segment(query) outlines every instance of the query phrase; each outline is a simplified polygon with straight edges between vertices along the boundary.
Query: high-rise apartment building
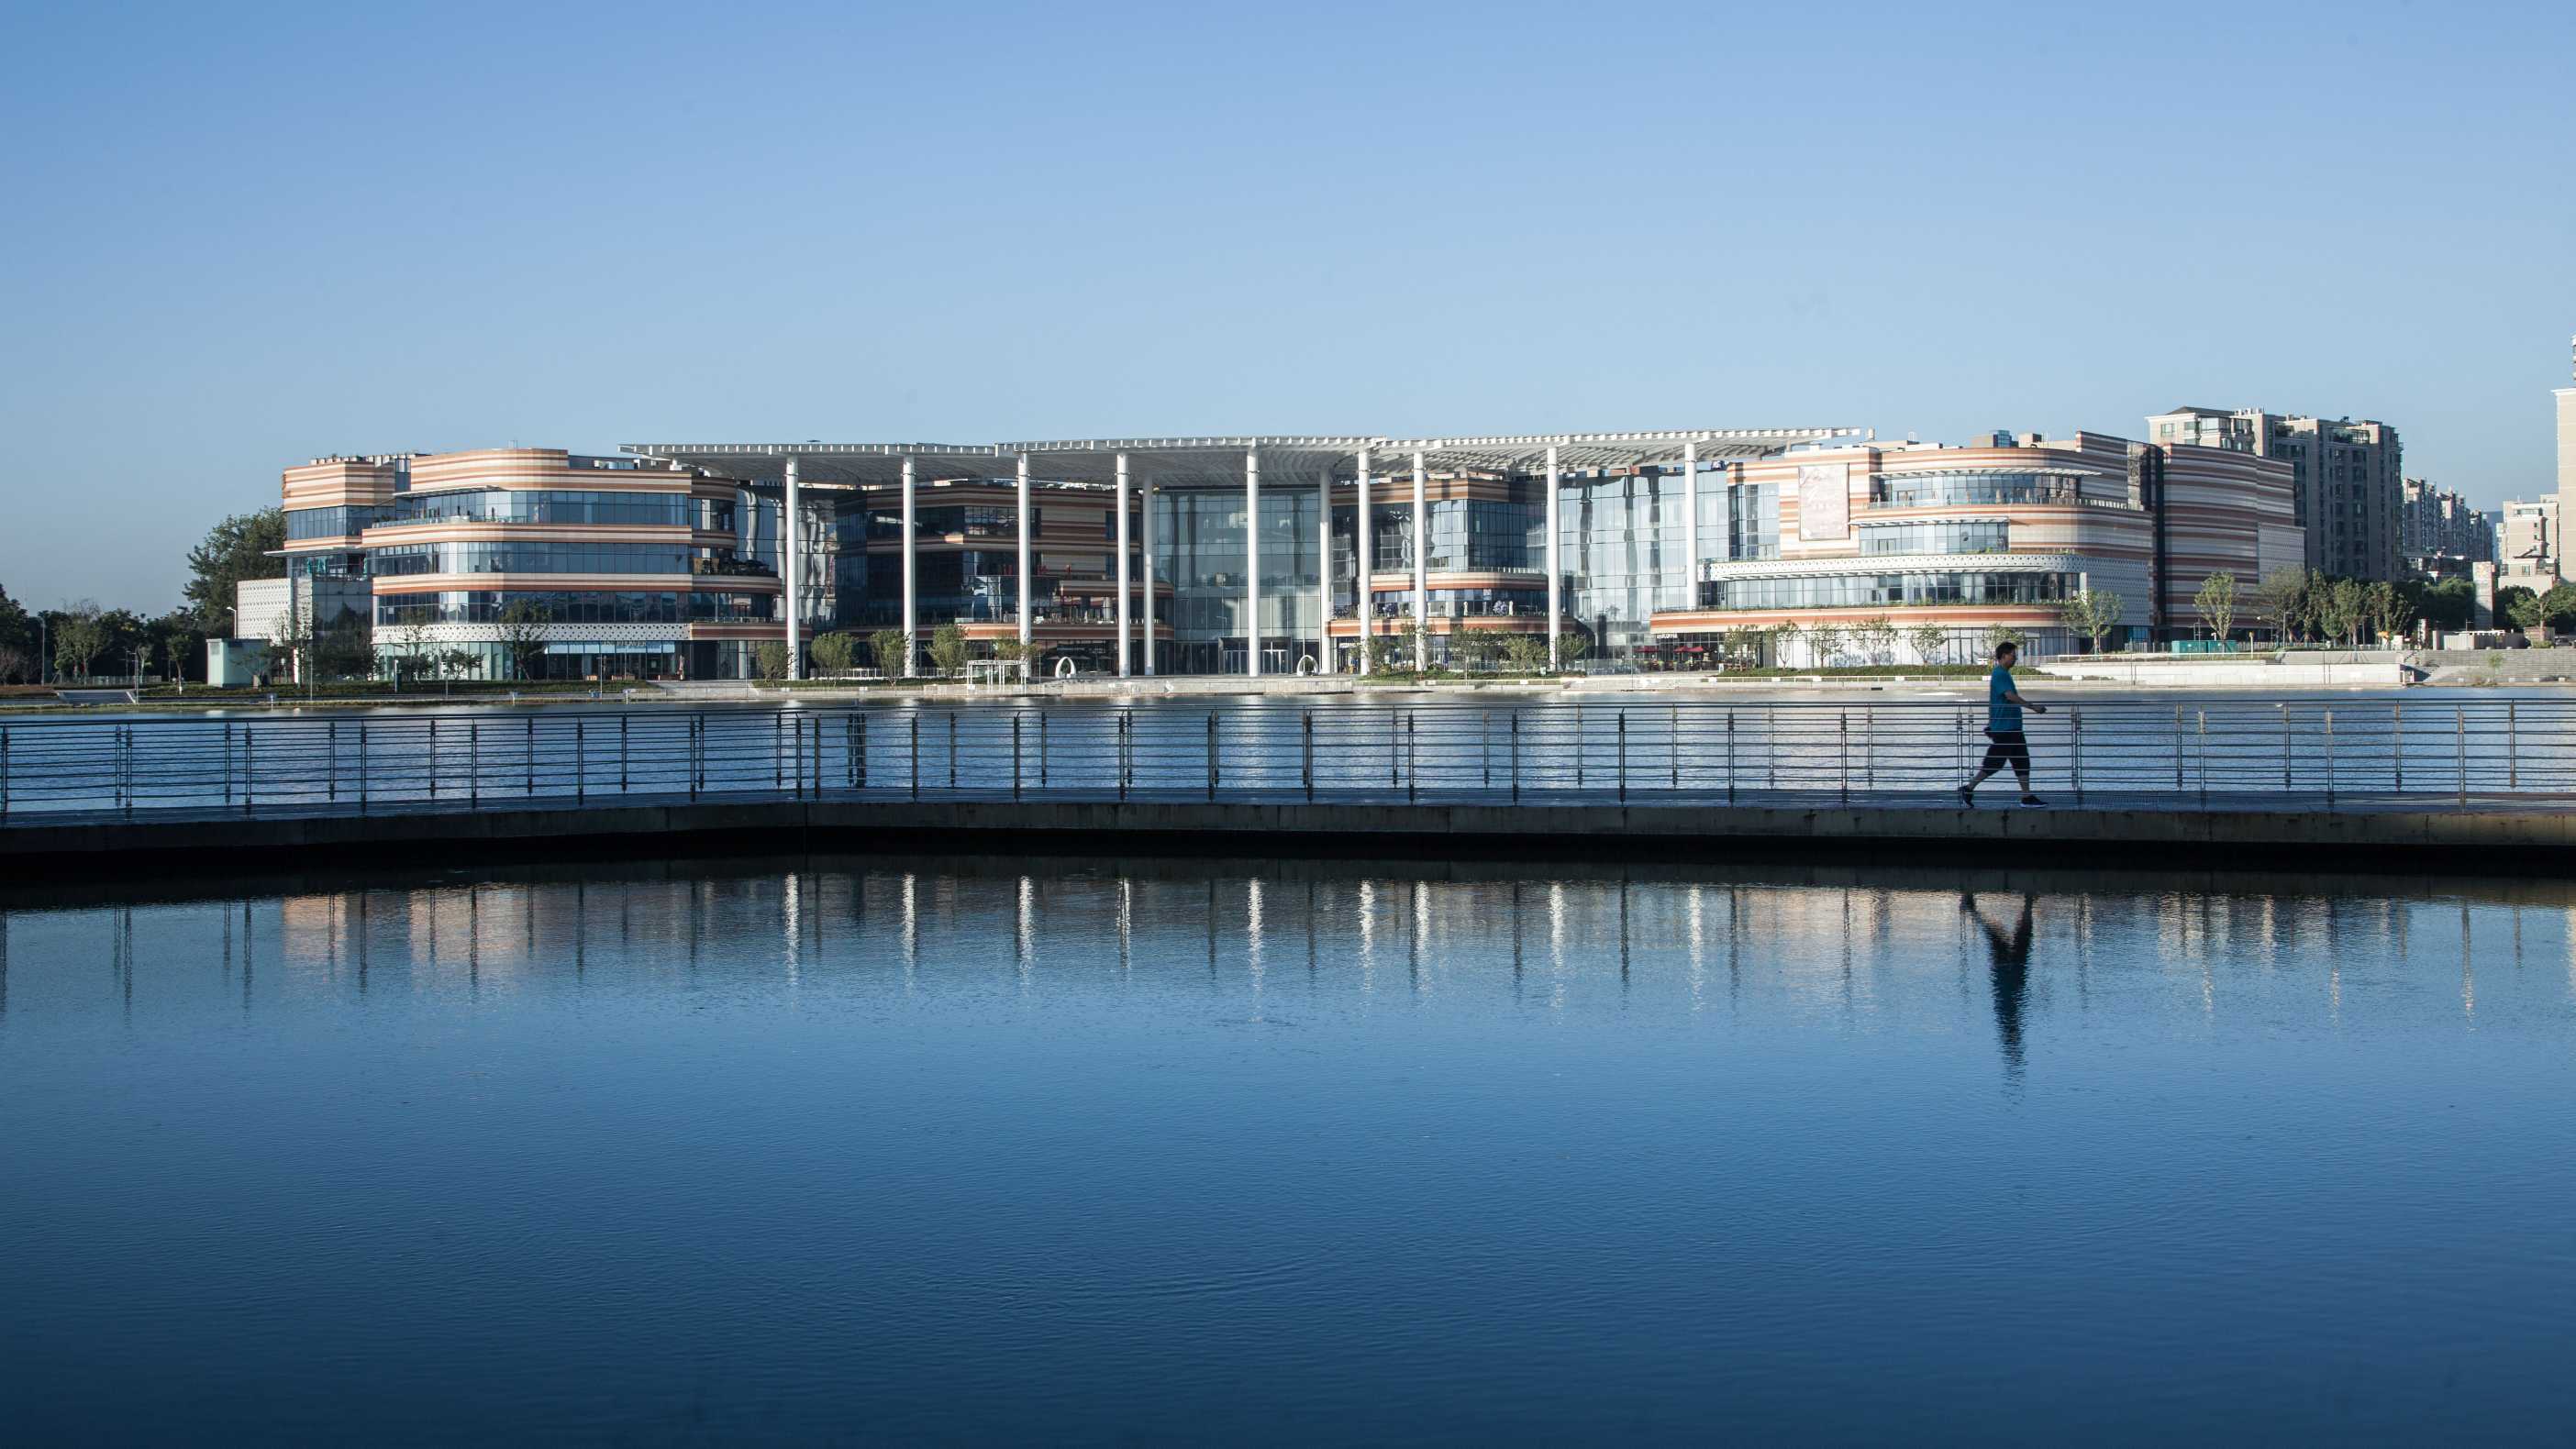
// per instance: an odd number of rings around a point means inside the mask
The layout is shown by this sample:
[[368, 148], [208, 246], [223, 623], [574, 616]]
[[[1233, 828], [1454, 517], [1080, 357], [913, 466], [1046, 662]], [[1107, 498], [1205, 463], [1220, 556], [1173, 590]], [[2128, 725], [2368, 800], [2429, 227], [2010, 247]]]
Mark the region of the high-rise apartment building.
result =
[[2472, 507], [2461, 493], [2420, 479], [2406, 479], [2402, 483], [2401, 556], [2410, 574], [2435, 577], [2467, 576], [2471, 564], [2495, 559], [2494, 529], [2486, 516]]
[[2565, 515], [2559, 498], [2546, 496], [2530, 501], [2512, 500], [2505, 504], [2498, 540], [2498, 584], [2530, 587], [2545, 591], [2561, 580], [2563, 547], [2559, 527]]
[[2197, 445], [2283, 459], [2292, 465], [2295, 522], [2305, 529], [2308, 566], [2331, 574], [2369, 580], [2401, 578], [2401, 516], [2402, 448], [2396, 428], [2377, 421], [2269, 414], [2263, 411], [2185, 407], [2149, 418], [2150, 440], [2159, 445]]
[[[2576, 386], [2557, 389], [2554, 394], [2556, 407], [2557, 479], [2559, 515], [2562, 519], [2576, 517]], [[2576, 352], [2576, 339], [2571, 339], [2571, 352]], [[2571, 367], [2571, 374], [2576, 374], [2576, 367]]]

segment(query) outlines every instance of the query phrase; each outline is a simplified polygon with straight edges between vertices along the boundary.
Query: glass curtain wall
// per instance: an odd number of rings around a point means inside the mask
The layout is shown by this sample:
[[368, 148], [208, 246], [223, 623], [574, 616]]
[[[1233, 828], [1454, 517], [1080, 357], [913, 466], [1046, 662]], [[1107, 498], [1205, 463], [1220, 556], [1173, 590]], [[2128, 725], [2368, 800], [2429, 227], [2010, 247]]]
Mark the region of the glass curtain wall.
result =
[[[1176, 673], [1242, 672], [1247, 666], [1245, 502], [1241, 488], [1181, 489], [1166, 486], [1154, 492], [1156, 575], [1173, 589], [1167, 605]], [[1265, 672], [1285, 673], [1318, 649], [1323, 627], [1314, 592], [1319, 578], [1317, 498], [1312, 478], [1266, 480], [1261, 496], [1261, 619]]]
[[1685, 485], [1679, 466], [1603, 476], [1564, 475], [1560, 485], [1560, 522], [1567, 622], [1592, 634], [1596, 653], [1617, 658], [1651, 642], [1647, 624], [1656, 608], [1682, 606], [1689, 594], [1689, 571], [1682, 557], [1682, 516]]

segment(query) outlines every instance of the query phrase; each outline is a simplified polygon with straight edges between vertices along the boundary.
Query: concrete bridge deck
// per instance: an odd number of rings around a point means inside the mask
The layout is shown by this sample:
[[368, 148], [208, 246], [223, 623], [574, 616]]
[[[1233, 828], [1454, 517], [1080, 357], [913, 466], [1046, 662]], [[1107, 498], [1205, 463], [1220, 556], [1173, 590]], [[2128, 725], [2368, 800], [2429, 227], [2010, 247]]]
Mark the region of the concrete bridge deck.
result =
[[2169, 793], [2093, 794], [2037, 808], [2014, 806], [2010, 789], [1990, 789], [1977, 809], [1962, 809], [1948, 796], [1883, 793], [1847, 802], [1836, 792], [1657, 793], [1621, 801], [1613, 791], [1551, 792], [1514, 801], [1497, 791], [1219, 791], [1129, 791], [1127, 796], [963, 790], [921, 799], [892, 788], [690, 799], [684, 795], [523, 801], [265, 806], [256, 811], [188, 810], [54, 812], [13, 818], [0, 832], [0, 856], [14, 872], [88, 875], [124, 869], [141, 859], [237, 863], [249, 856], [283, 862], [407, 857], [451, 860], [560, 851], [654, 855], [717, 848], [877, 853], [930, 849], [1055, 854], [1220, 850], [1230, 855], [1510, 855], [1576, 859], [1708, 855], [1821, 854], [1916, 862], [1972, 857], [2038, 864], [2198, 865], [2225, 859], [2521, 874], [2561, 874], [2576, 864], [2576, 795], [2469, 796], [2263, 793], [2203, 800]]

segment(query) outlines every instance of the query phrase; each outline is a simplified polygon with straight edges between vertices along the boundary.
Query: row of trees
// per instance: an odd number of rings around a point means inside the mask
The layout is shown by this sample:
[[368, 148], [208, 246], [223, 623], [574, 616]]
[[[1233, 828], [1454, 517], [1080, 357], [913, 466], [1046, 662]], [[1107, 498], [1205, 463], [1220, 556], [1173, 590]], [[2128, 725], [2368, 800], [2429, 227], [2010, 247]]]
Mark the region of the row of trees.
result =
[[[1930, 622], [1901, 626], [1890, 616], [1880, 615], [1849, 624], [1816, 623], [1802, 626], [1793, 622], [1769, 626], [1748, 626], [1726, 629], [1720, 636], [1720, 648], [1727, 657], [1746, 661], [1767, 655], [1777, 661], [1802, 640], [1816, 665], [1828, 667], [1853, 658], [1867, 665], [1888, 666], [1897, 664], [1900, 647], [1910, 650], [1923, 665], [1943, 664], [1951, 648], [1952, 629]], [[2007, 636], [2021, 643], [2019, 632], [1989, 630], [1989, 643]]]
[[[2467, 577], [2454, 577], [2432, 582], [2364, 581], [2292, 566], [2266, 575], [2247, 600], [2256, 621], [2285, 643], [2312, 641], [2359, 645], [2366, 633], [2382, 642], [2401, 639], [2418, 620], [2441, 632], [2471, 628], [2475, 615], [2474, 585]], [[2544, 592], [2512, 585], [2497, 591], [2494, 610], [2499, 621], [2523, 629], [2576, 627], [2576, 585], [2561, 583]], [[2229, 573], [2212, 574], [2195, 599], [2215, 638], [2229, 637], [2240, 609], [2237, 582]]]
[[2559, 583], [2544, 592], [2518, 584], [2497, 590], [2496, 613], [2506, 621], [2525, 630], [2576, 628], [2576, 584]]
[[2357, 647], [2366, 631], [2383, 641], [2400, 637], [2420, 615], [2415, 591], [2390, 581], [2368, 581], [2337, 577], [2296, 565], [2266, 574], [2252, 597], [2256, 615], [2282, 642], [2338, 642]]
[[75, 601], [54, 609], [30, 610], [0, 588], [0, 683], [37, 683], [49, 678], [88, 679], [93, 677], [156, 674], [176, 678], [202, 674], [203, 640], [208, 636], [190, 610], [179, 609], [151, 619], [127, 609], [104, 609], [92, 600]]
[[125, 608], [108, 609], [87, 598], [49, 609], [31, 609], [0, 588], [0, 683], [35, 683], [51, 678], [85, 679], [153, 674], [172, 679], [203, 678], [204, 641], [230, 632], [234, 585], [244, 579], [284, 577], [285, 560], [267, 556], [284, 545], [286, 531], [281, 507], [230, 517], [218, 523], [188, 555], [189, 574], [181, 605], [153, 617]]

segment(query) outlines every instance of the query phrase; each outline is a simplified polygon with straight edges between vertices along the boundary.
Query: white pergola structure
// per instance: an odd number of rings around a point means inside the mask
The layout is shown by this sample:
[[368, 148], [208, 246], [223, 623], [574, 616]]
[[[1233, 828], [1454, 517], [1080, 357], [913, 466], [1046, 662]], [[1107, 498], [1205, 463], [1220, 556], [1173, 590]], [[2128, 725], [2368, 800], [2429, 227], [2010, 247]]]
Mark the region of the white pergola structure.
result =
[[[1356, 571], [1362, 671], [1369, 669], [1366, 639], [1373, 631], [1371, 512], [1379, 459], [1400, 458], [1409, 470], [1412, 549], [1411, 614], [1419, 639], [1428, 633], [1427, 479], [1433, 474], [1475, 471], [1545, 476], [1547, 630], [1551, 667], [1556, 663], [1566, 576], [1561, 556], [1560, 483], [1564, 473], [1679, 464], [1690, 481], [1684, 508], [1684, 546], [1692, 575], [1699, 565], [1697, 463], [1769, 456], [1799, 443], [1860, 436], [1859, 428], [1779, 430], [1711, 429], [1402, 439], [1359, 435], [1255, 435], [1036, 441], [962, 445], [888, 443], [626, 444], [627, 452], [695, 467], [781, 495], [784, 517], [782, 570], [793, 677], [802, 677], [802, 564], [798, 518], [802, 489], [899, 485], [903, 523], [901, 627], [909, 673], [918, 659], [914, 523], [918, 478], [1013, 478], [1017, 492], [1017, 638], [1032, 639], [1032, 478], [1114, 489], [1116, 658], [1122, 676], [1140, 654], [1142, 673], [1153, 674], [1153, 494], [1160, 489], [1243, 489], [1247, 522], [1244, 590], [1247, 675], [1263, 671], [1258, 508], [1263, 479], [1311, 481], [1322, 505], [1318, 588], [1323, 670], [1332, 670], [1332, 502], [1337, 486], [1353, 485], [1358, 516]], [[1131, 488], [1141, 504], [1143, 650], [1130, 649], [1128, 515]]]

